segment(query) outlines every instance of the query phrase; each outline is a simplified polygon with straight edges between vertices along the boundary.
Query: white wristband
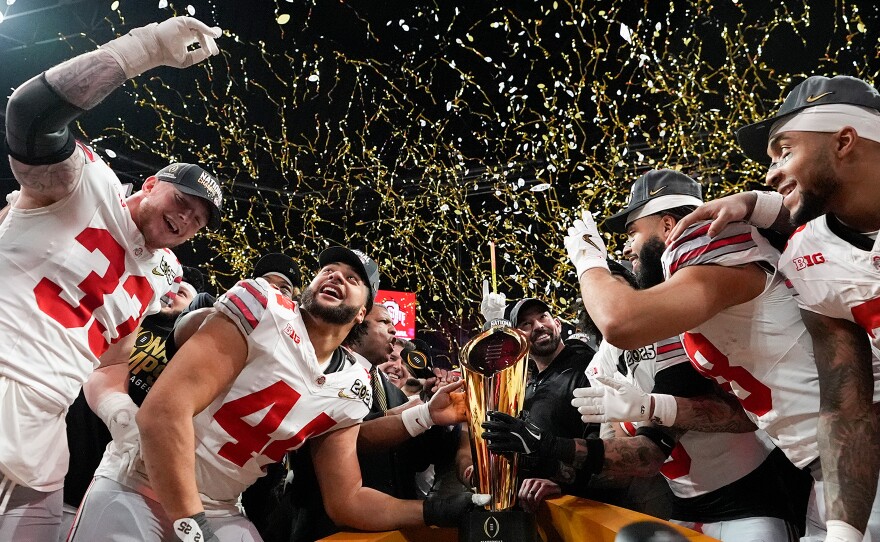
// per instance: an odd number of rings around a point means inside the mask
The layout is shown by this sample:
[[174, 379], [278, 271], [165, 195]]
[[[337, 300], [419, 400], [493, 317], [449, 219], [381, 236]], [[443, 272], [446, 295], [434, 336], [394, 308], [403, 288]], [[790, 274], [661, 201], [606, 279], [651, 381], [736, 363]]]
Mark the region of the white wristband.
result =
[[652, 421], [659, 425], [668, 426], [674, 425], [677, 413], [677, 404], [676, 399], [673, 395], [659, 394], [652, 394], [654, 405]]
[[837, 520], [828, 520], [826, 523], [827, 532], [825, 542], [862, 542], [864, 534], [854, 527], [843, 521]]
[[134, 422], [134, 417], [138, 410], [137, 406], [128, 394], [120, 392], [113, 392], [105, 395], [97, 406], [95, 412], [116, 438], [114, 431], [119, 424], [126, 426]]
[[778, 217], [783, 205], [783, 196], [777, 192], [759, 191], [752, 191], [757, 197], [754, 209], [749, 218], [748, 222], [758, 228], [768, 228], [773, 225]]
[[420, 435], [434, 425], [429, 409], [427, 404], [422, 404], [417, 406], [409, 408], [403, 411], [400, 416], [403, 423], [409, 434], [413, 437]]

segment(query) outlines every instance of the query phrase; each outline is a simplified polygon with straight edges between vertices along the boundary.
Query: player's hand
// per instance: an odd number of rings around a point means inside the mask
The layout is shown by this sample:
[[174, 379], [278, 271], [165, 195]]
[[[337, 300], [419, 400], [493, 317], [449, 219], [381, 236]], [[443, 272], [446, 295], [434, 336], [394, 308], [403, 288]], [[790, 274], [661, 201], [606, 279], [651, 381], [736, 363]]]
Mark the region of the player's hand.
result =
[[730, 222], [743, 221], [750, 217], [754, 209], [757, 198], [753, 192], [743, 192], [711, 201], [699, 206], [696, 210], [679, 220], [667, 237], [666, 244], [671, 244], [679, 238], [687, 228], [700, 221], [712, 220], [708, 232], [709, 237], [716, 237]]
[[503, 293], [491, 293], [489, 285], [489, 281], [484, 278], [482, 292], [482, 298], [480, 310], [487, 323], [495, 319], [503, 319], [506, 306], [506, 295]]
[[570, 259], [575, 268], [578, 279], [589, 269], [600, 267], [607, 270], [607, 249], [592, 216], [588, 211], [584, 211], [581, 219], [574, 221], [573, 226], [568, 228], [568, 234], [563, 240]]
[[550, 480], [539, 478], [530, 478], [523, 481], [518, 494], [519, 503], [526, 512], [532, 513], [536, 512], [541, 503], [546, 499], [556, 497], [562, 495], [562, 491], [559, 485]]
[[543, 460], [555, 460], [568, 461], [574, 456], [575, 444], [572, 439], [558, 437], [543, 431], [534, 424], [498, 411], [488, 411], [486, 420], [482, 425], [483, 429], [482, 438], [489, 442], [488, 450], [498, 453], [537, 454]]
[[178, 540], [185, 542], [219, 542], [219, 538], [215, 534], [208, 524], [204, 511], [190, 517], [182, 518], [173, 522], [173, 530]]
[[427, 404], [431, 418], [435, 425], [452, 425], [464, 422], [466, 421], [468, 412], [465, 394], [462, 390], [465, 384], [462, 380], [443, 386], [438, 390]]
[[651, 396], [631, 384], [609, 377], [599, 376], [595, 378], [590, 378], [591, 386], [575, 389], [571, 403], [579, 412], [584, 423], [605, 423], [615, 421], [647, 421], [650, 416]]
[[[130, 33], [104, 45], [102, 48], [111, 52], [125, 72], [127, 77], [131, 78], [150, 69], [160, 66], [169, 66], [179, 68], [190, 67], [220, 52], [214, 40], [222, 35], [222, 30], [218, 27], [211, 27], [192, 17], [181, 16], [171, 18], [161, 23], [152, 23], [146, 26], [134, 29]], [[189, 48], [196, 43], [200, 44], [198, 48]]]
[[487, 494], [477, 494], [467, 491], [452, 496], [440, 497], [433, 495], [428, 496], [423, 505], [423, 519], [426, 525], [442, 527], [459, 527], [462, 517], [477, 506], [484, 506], [489, 503], [491, 496]]
[[112, 437], [112, 443], [117, 453], [121, 457], [124, 472], [130, 473], [136, 470], [136, 465], [140, 458], [139, 454], [140, 448], [138, 427], [135, 418], [138, 410], [137, 406], [126, 393], [117, 392], [107, 395], [98, 406], [97, 414], [105, 423]]

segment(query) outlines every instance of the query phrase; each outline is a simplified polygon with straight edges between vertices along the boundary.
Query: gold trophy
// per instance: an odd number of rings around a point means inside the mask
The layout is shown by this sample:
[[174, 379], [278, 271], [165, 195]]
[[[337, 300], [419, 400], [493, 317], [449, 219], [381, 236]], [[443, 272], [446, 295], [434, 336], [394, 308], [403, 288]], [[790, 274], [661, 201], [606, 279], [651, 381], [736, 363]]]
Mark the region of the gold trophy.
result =
[[488, 323], [485, 330], [466, 344], [461, 351], [461, 365], [467, 386], [468, 420], [471, 447], [475, 468], [477, 492], [491, 495], [491, 500], [484, 510], [475, 510], [463, 523], [460, 540], [465, 541], [489, 540], [500, 542], [536, 540], [534, 517], [523, 512], [511, 510], [515, 504], [517, 491], [517, 456], [497, 454], [488, 450], [488, 444], [482, 437], [482, 426], [488, 411], [500, 411], [515, 417], [519, 415], [524, 404], [529, 346], [527, 337], [505, 320], [494, 320]]

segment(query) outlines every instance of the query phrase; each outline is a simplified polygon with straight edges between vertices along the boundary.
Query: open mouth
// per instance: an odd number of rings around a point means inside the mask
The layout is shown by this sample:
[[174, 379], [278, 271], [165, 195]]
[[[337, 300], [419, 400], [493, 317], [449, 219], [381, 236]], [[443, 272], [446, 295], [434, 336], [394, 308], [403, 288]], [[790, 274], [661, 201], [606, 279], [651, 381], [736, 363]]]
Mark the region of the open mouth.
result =
[[797, 183], [793, 181], [788, 181], [779, 186], [777, 190], [781, 195], [786, 196], [792, 192], [796, 188]]
[[336, 299], [342, 299], [342, 292], [338, 287], [331, 284], [327, 284], [321, 288], [320, 293], [326, 295], [330, 296]]
[[176, 224], [172, 221], [166, 216], [164, 219], [167, 227], [169, 231], [175, 235], [179, 234], [179, 228], [175, 225]]

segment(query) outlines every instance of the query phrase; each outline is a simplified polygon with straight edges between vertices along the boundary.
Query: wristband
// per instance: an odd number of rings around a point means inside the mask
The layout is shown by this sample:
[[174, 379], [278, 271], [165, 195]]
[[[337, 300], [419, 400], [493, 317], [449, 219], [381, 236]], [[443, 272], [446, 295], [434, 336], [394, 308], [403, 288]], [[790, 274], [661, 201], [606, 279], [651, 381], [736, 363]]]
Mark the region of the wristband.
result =
[[843, 521], [839, 520], [828, 520], [826, 523], [827, 532], [825, 542], [862, 542], [864, 534], [854, 527]]
[[95, 413], [107, 426], [116, 441], [120, 436], [116, 434], [118, 429], [126, 430], [128, 426], [135, 423], [135, 416], [138, 410], [137, 406], [128, 394], [120, 392], [113, 392], [105, 395], [97, 406]]
[[400, 415], [401, 421], [408, 432], [413, 438], [423, 433], [433, 426], [434, 424], [429, 411], [428, 404], [423, 404], [406, 409]]
[[587, 455], [584, 470], [590, 475], [599, 474], [602, 470], [604, 466], [605, 448], [604, 442], [602, 439], [594, 438], [587, 438], [585, 441], [587, 449]]
[[675, 396], [664, 394], [652, 394], [652, 398], [654, 403], [653, 414], [651, 420], [658, 425], [669, 426], [674, 425], [677, 413], [677, 404]]
[[644, 436], [653, 442], [659, 448], [666, 458], [670, 456], [672, 451], [676, 445], [676, 441], [659, 428], [654, 426], [646, 425], [648, 426], [641, 426], [637, 429], [636, 434], [638, 436]]
[[751, 214], [748, 218], [749, 223], [758, 228], [768, 228], [773, 225], [778, 217], [783, 204], [784, 197], [780, 194], [776, 192], [760, 191], [751, 191], [757, 197], [754, 208]]

